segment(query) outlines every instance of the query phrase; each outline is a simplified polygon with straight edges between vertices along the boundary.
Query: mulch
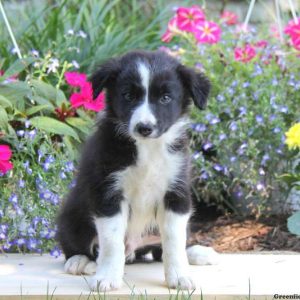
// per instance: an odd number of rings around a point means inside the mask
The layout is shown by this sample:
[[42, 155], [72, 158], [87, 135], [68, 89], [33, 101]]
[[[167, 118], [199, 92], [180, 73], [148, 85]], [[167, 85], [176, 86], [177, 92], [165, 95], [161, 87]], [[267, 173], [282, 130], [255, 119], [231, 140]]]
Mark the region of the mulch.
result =
[[221, 216], [214, 220], [208, 220], [201, 222], [192, 223], [191, 226], [192, 233], [189, 240], [190, 245], [196, 243], [205, 246], [213, 247], [216, 251], [226, 253], [226, 252], [257, 251], [272, 251], [276, 250], [285, 251], [295, 251], [300, 252], [300, 238], [288, 232], [286, 224], [287, 216], [280, 216], [268, 217], [267, 219], [257, 220], [249, 218], [242, 219], [230, 216]]

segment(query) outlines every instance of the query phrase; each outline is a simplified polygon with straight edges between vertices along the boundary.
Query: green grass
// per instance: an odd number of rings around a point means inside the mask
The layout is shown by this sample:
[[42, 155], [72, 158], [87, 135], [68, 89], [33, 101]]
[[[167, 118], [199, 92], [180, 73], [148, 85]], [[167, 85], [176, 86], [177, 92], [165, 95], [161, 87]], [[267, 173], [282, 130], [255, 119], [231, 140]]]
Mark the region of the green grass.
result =
[[[140, 48], [147, 49], [155, 49], [161, 45], [160, 38], [161, 28], [165, 26], [166, 21], [171, 13], [170, 9], [164, 5], [164, 1], [152, 1], [92, 0], [75, 0], [71, 1], [63, 0], [54, 1], [36, 0], [21, 2], [14, 1], [4, 2], [4, 6], [23, 56], [33, 49], [39, 50], [41, 56], [45, 56], [50, 51], [61, 61], [67, 60], [69, 61], [76, 60], [84, 71], [89, 72], [99, 63], [112, 56], [118, 55], [132, 49]], [[12, 44], [2, 18], [0, 18], [0, 34], [1, 38], [0, 53], [0, 68], [6, 69], [17, 57], [11, 54]], [[76, 35], [80, 30], [87, 34], [86, 39]], [[67, 34], [70, 29], [74, 31], [74, 35]]]

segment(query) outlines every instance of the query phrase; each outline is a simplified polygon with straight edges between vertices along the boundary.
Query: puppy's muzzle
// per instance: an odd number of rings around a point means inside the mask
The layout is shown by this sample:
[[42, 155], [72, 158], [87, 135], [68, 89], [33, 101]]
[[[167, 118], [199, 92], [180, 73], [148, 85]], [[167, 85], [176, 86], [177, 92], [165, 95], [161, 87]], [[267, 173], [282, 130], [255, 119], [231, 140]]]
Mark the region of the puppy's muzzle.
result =
[[155, 126], [149, 123], [144, 123], [140, 122], [135, 126], [134, 131], [139, 135], [143, 137], [149, 137], [153, 132], [155, 128], [153, 127]]

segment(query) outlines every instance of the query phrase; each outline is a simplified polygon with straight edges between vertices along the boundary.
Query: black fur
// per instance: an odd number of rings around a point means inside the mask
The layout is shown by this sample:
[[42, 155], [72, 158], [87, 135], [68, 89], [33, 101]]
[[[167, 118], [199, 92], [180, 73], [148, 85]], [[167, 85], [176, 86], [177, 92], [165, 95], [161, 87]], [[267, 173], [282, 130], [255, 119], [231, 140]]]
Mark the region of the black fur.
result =
[[[110, 175], [136, 163], [137, 155], [137, 150], [134, 139], [128, 133], [128, 126], [132, 111], [139, 103], [145, 92], [141, 86], [139, 77], [136, 68], [136, 61], [144, 61], [150, 66], [152, 79], [149, 91], [149, 100], [153, 113], [158, 121], [158, 137], [168, 130], [177, 119], [187, 113], [191, 98], [197, 107], [204, 109], [209, 89], [209, 82], [203, 75], [195, 73], [192, 69], [184, 67], [175, 59], [162, 52], [134, 51], [120, 58], [114, 58], [103, 64], [91, 78], [95, 98], [104, 88], [106, 92], [106, 105], [105, 116], [100, 120], [95, 133], [87, 142], [84, 148], [79, 168], [76, 184], [70, 192], [61, 209], [58, 219], [58, 227], [57, 238], [67, 258], [77, 254], [84, 254], [95, 261], [98, 252], [92, 246], [92, 242], [96, 236], [96, 230], [92, 219], [96, 216], [112, 216], [120, 211], [120, 204], [123, 199], [122, 190], [111, 192], [111, 188], [114, 183], [114, 177]], [[164, 201], [166, 208], [179, 213], [186, 213], [191, 207], [189, 187], [188, 165], [186, 165], [181, 176], [179, 186], [171, 189], [166, 193]], [[186, 139], [184, 136], [168, 147], [170, 152], [184, 151], [188, 156]], [[158, 104], [163, 94], [167, 94], [174, 100], [166, 105]]]

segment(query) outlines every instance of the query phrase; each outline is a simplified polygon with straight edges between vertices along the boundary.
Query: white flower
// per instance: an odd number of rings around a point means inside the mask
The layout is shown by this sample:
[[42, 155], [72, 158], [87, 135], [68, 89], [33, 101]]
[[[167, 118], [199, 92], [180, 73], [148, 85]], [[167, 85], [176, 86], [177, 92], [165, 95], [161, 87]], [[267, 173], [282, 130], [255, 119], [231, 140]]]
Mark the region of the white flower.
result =
[[85, 39], [87, 36], [87, 34], [81, 30], [77, 33], [77, 37], [78, 36]]
[[47, 73], [49, 74], [51, 72], [57, 72], [57, 68], [59, 67], [59, 60], [55, 58], [52, 58], [48, 61], [50, 61], [50, 65], [49, 63]]
[[74, 30], [73, 29], [69, 29], [67, 32], [68, 35], [74, 35]]
[[77, 61], [76, 60], [72, 60], [72, 62], [73, 66], [77, 69], [81, 68], [80, 67]]

